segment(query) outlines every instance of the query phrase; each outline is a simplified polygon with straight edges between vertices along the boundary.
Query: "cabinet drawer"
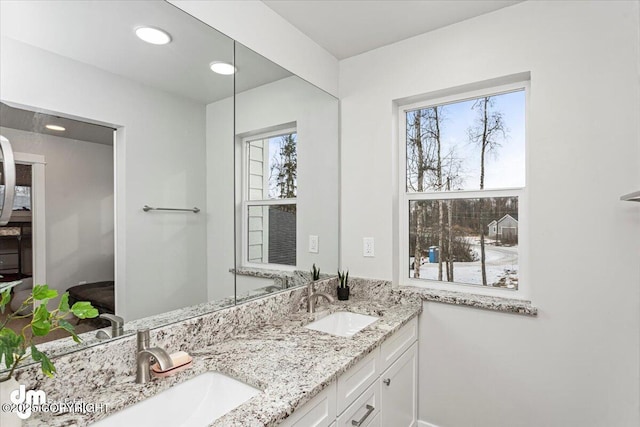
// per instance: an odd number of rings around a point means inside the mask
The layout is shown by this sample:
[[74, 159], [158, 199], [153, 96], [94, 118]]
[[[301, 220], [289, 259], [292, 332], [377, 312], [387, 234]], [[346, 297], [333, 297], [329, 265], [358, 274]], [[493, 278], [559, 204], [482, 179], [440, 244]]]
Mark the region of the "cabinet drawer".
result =
[[339, 377], [337, 383], [337, 413], [340, 414], [350, 405], [354, 402], [357, 397], [375, 381], [382, 371], [378, 366], [378, 349], [376, 348], [362, 360]]
[[[352, 405], [347, 408], [338, 418], [337, 423], [337, 427], [353, 427], [356, 425], [363, 427], [369, 426], [379, 413], [380, 401], [380, 385], [379, 381], [376, 381], [359, 396]], [[354, 424], [359, 422], [362, 424]]]
[[334, 382], [310, 401], [305, 404], [297, 410], [289, 417], [283, 421], [280, 425], [286, 427], [327, 427], [336, 420], [336, 383]]
[[386, 369], [406, 350], [417, 340], [417, 327], [418, 329], [417, 317], [415, 317], [411, 320], [386, 341], [382, 343], [380, 350], [380, 373]]

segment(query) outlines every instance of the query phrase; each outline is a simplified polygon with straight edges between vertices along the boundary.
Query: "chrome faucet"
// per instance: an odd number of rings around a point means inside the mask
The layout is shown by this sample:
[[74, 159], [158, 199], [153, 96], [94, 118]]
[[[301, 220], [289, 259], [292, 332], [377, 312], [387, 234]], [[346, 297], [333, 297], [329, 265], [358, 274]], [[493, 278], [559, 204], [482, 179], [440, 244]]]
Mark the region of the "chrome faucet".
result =
[[307, 296], [305, 297], [307, 302], [307, 309], [308, 313], [315, 313], [317, 301], [318, 297], [322, 297], [326, 299], [330, 303], [336, 300], [330, 295], [324, 292], [320, 292], [316, 291], [314, 286], [314, 282], [309, 282], [307, 285]]
[[[114, 338], [122, 335], [123, 333], [124, 320], [122, 317], [106, 313], [102, 313], [104, 314], [100, 314], [99, 318], [105, 319], [110, 321], [112, 329], [111, 337], [104, 331], [98, 331], [96, 336], [101, 339], [109, 338]], [[99, 333], [102, 332], [102, 334]]]
[[137, 330], [137, 342], [136, 365], [136, 383], [141, 384], [147, 383], [151, 378], [150, 370], [152, 357], [157, 362], [161, 370], [167, 370], [173, 367], [172, 359], [166, 351], [159, 347], [149, 347], [150, 337], [149, 328]]

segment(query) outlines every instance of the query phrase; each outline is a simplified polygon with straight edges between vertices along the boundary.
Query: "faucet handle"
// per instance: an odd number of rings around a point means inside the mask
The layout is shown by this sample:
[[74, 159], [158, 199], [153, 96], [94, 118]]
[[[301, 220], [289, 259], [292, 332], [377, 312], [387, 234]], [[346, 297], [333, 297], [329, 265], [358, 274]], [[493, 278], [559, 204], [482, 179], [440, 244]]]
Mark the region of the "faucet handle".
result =
[[137, 351], [140, 352], [140, 351], [148, 349], [150, 346], [150, 333], [149, 328], [146, 328], [142, 329], [138, 329], [137, 332]]
[[122, 335], [123, 331], [124, 320], [122, 317], [112, 314], [107, 313], [99, 314], [99, 318], [105, 319], [111, 321], [112, 331], [112, 336], [115, 337]]

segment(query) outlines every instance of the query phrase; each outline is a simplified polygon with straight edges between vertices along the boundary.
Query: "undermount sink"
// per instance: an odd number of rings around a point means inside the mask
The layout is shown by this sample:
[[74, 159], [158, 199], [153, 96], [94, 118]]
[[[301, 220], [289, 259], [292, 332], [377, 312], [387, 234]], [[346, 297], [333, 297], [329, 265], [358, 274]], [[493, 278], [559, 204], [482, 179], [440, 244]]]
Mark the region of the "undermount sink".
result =
[[348, 312], [337, 312], [311, 323], [305, 327], [309, 329], [315, 330], [342, 337], [350, 337], [379, 319], [377, 317]]
[[198, 427], [207, 426], [211, 423], [261, 392], [257, 389], [244, 383], [217, 372], [206, 372], [180, 384], [174, 386], [154, 396], [122, 410], [94, 424], [97, 427], [147, 426], [190, 427]]

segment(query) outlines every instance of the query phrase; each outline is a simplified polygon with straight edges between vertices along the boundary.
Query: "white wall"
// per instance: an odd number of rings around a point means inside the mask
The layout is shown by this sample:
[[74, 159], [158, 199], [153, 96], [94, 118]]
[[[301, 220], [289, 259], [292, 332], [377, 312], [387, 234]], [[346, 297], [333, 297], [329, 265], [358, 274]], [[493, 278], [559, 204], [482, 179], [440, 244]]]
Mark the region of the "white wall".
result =
[[[339, 242], [338, 220], [339, 187], [338, 170], [338, 109], [337, 100], [299, 78], [293, 76], [238, 94], [235, 100], [235, 130], [237, 135], [245, 135], [269, 129], [296, 121], [298, 136], [297, 154], [298, 168], [297, 183], [298, 187], [297, 208], [297, 268], [303, 270], [309, 270], [314, 262], [324, 272], [331, 273], [337, 268]], [[232, 120], [226, 106], [231, 105], [231, 100], [223, 100], [207, 105], [207, 149], [208, 210], [210, 218], [208, 230], [209, 242], [208, 246], [209, 298], [221, 298], [220, 290], [227, 292], [229, 280], [225, 279], [220, 283], [217, 279], [228, 274], [228, 270], [233, 267], [232, 238], [228, 233], [233, 230], [233, 216], [227, 211], [220, 210], [233, 195], [226, 189], [216, 189], [211, 183], [232, 179], [234, 165], [227, 160], [234, 147], [228, 143], [229, 128], [224, 124]], [[308, 253], [308, 235], [319, 235], [319, 253]], [[238, 169], [241, 154], [236, 152]], [[246, 280], [245, 276], [237, 276], [236, 281]], [[240, 231], [241, 225], [239, 218], [236, 226]], [[218, 241], [224, 242], [221, 246], [215, 246]], [[242, 243], [238, 240], [238, 249]], [[241, 200], [238, 193], [237, 202]]]
[[[356, 276], [395, 279], [393, 260], [397, 260], [397, 154], [393, 100], [522, 72], [531, 72], [531, 91], [528, 126], [529, 266], [527, 277], [533, 302], [541, 310], [537, 319], [427, 302], [421, 321], [419, 419], [441, 426], [635, 426], [639, 424], [640, 213], [637, 204], [620, 202], [618, 196], [640, 188], [638, 2], [534, 2], [523, 3], [339, 62], [342, 136], [341, 262]], [[362, 236], [376, 237], [376, 258], [361, 257]], [[557, 218], [568, 218], [562, 230], [555, 228]]]
[[45, 174], [45, 191], [46, 261], [47, 285], [62, 292], [83, 280], [88, 283], [114, 279], [114, 196], [113, 147], [106, 145], [1, 127], [0, 133], [9, 139], [15, 152], [43, 155], [46, 163]]
[[118, 222], [116, 234], [116, 309], [127, 321], [205, 301], [206, 259], [205, 215], [144, 213], [141, 207], [146, 204], [165, 207], [205, 206], [205, 114], [205, 106], [143, 85], [101, 70], [3, 37], [0, 61], [0, 96], [5, 101], [118, 126], [116, 150], [116, 217]]
[[[234, 105], [233, 98], [229, 98], [206, 105], [206, 158], [207, 168], [206, 175], [208, 192], [207, 197], [207, 228], [206, 232], [207, 244], [207, 289], [209, 301], [233, 296], [235, 291], [234, 275], [230, 271], [235, 265], [234, 245], [235, 233], [234, 217], [235, 213], [234, 191], [234, 163], [230, 159], [234, 159]], [[221, 181], [230, 185], [220, 186]]]
[[170, 0], [168, 1], [200, 20], [295, 74], [337, 97], [338, 77], [337, 59], [262, 2], [253, 0], [231, 1]]

